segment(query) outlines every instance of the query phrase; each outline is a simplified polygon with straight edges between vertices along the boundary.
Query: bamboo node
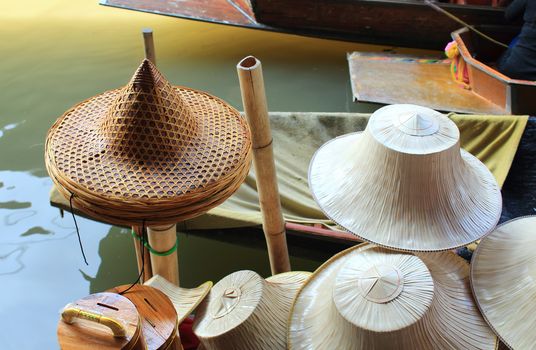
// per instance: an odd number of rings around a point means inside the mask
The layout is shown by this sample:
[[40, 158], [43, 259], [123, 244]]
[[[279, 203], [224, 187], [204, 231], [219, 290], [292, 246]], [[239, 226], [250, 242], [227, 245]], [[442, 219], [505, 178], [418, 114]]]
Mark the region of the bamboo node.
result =
[[269, 147], [273, 144], [273, 138], [265, 145], [256, 147], [252, 147], [253, 150], [257, 150]]

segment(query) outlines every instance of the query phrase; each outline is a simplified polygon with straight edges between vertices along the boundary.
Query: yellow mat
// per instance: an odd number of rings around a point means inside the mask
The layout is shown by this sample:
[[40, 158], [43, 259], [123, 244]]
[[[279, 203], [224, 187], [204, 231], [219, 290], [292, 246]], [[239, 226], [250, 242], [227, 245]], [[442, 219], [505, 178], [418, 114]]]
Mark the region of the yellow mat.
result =
[[[307, 172], [310, 160], [314, 152], [325, 142], [339, 135], [364, 129], [369, 118], [369, 114], [343, 113], [270, 113], [274, 143], [274, 151], [278, 176], [278, 181], [284, 215], [287, 221], [306, 223], [320, 223], [331, 224], [319, 209], [312, 198], [308, 187]], [[528, 119], [528, 116], [495, 116], [461, 115], [451, 114], [450, 116], [460, 129], [462, 147], [482, 160], [492, 172], [502, 187], [510, 168]], [[245, 182], [233, 196], [220, 206], [199, 217], [178, 225], [180, 229], [205, 229], [256, 226], [262, 223], [257, 195], [255, 175], [252, 170]], [[53, 191], [51, 199], [53, 204], [67, 209], [69, 204]]]

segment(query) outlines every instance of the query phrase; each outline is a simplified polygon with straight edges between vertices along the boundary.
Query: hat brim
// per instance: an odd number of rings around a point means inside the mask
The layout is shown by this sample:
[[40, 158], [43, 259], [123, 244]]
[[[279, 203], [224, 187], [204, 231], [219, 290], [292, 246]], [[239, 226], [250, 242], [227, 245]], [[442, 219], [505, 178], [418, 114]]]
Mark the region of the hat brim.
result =
[[[67, 197], [74, 193], [73, 202], [76, 206], [94, 216], [99, 216], [110, 223], [127, 225], [140, 222], [144, 219], [149, 222], [152, 213], [171, 211], [178, 207], [177, 203], [189, 203], [182, 210], [179, 205], [178, 212], [164, 215], [153, 221], [164, 224], [184, 220], [203, 213], [222, 202], [236, 191], [247, 175], [251, 161], [251, 143], [249, 129], [246, 122], [239, 112], [220, 99], [204, 92], [182, 87], [173, 87], [193, 112], [202, 109], [198, 116], [198, 139], [190, 143], [180, 156], [165, 158], [156, 162], [138, 163], [123, 155], [108, 151], [106, 143], [99, 130], [109, 108], [120, 93], [120, 89], [108, 91], [87, 100], [75, 106], [58, 119], [49, 132], [46, 143], [46, 164], [48, 172], [62, 194]], [[69, 143], [70, 153], [63, 152], [65, 142]], [[130, 213], [130, 220], [123, 219], [125, 213]], [[115, 210], [122, 210], [121, 215], [116, 215]], [[178, 215], [183, 211], [191, 215]], [[144, 147], [141, 141], [139, 147]]]
[[[486, 166], [475, 157], [462, 149], [461, 156], [471, 181], [461, 181], [456, 187], [456, 193], [449, 193], [449, 197], [433, 203], [420, 212], [400, 210], [401, 202], [396, 194], [386, 192], [390, 190], [380, 186], [378, 179], [368, 179], [359, 181], [373, 164], [351, 163], [352, 156], [359, 152], [355, 145], [364, 136], [361, 131], [340, 136], [326, 143], [314, 154], [309, 167], [309, 185], [314, 199], [326, 216], [348, 231], [364, 240], [390, 249], [421, 252], [450, 250], [472, 243], [493, 230], [500, 217], [502, 202], [500, 191], [493, 176]], [[367, 187], [358, 187], [360, 183], [366, 183]], [[381, 174], [390, 178], [392, 174]], [[391, 187], [396, 188], [396, 184]]]
[[422, 318], [412, 325], [397, 331], [377, 333], [355, 327], [340, 315], [332, 299], [333, 290], [337, 273], [352, 255], [370, 249], [375, 249], [374, 245], [365, 243], [341, 252], [330, 259], [314, 272], [297, 294], [291, 310], [288, 334], [288, 349], [309, 349], [313, 348], [334, 349], [354, 349], [358, 343], [361, 349], [466, 349], [470, 348], [485, 349], [495, 349], [498, 341], [478, 311], [471, 294], [469, 284], [469, 266], [464, 260], [451, 252], [443, 252], [431, 254], [422, 253], [417, 255], [427, 265], [434, 280], [434, 297], [432, 305]]
[[210, 280], [194, 288], [182, 288], [175, 285], [158, 275], [157, 274], [143, 284], [149, 286], [150, 286], [159, 290], [167, 296], [171, 301], [177, 313], [178, 320], [178, 324], [181, 324], [200, 304], [208, 294], [213, 284]]
[[536, 326], [536, 256], [534, 252], [536, 248], [536, 216], [529, 216], [514, 219], [500, 225], [491, 233], [482, 239], [472, 257], [471, 270], [471, 285], [478, 307], [490, 326], [506, 345], [515, 349], [525, 349], [532, 348], [536, 342], [536, 334], [534, 330]]

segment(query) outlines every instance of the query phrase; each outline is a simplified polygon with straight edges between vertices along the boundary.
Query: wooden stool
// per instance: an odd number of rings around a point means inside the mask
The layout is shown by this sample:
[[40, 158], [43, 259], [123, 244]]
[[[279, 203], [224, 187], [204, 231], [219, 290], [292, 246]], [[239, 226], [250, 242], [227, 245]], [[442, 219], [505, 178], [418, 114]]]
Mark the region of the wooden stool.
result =
[[74, 349], [91, 350], [139, 350], [146, 349], [142, 331], [142, 320], [134, 304], [127, 298], [114, 293], [97, 293], [85, 297], [67, 305], [62, 312], [61, 318], [58, 324], [57, 336], [61, 349], [68, 350]]

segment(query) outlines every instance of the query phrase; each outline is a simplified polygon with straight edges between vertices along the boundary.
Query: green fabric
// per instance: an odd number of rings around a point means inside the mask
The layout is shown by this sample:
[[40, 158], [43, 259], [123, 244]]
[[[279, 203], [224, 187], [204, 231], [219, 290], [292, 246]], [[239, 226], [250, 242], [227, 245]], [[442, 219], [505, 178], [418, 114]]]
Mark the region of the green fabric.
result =
[[[369, 114], [341, 113], [276, 113], [270, 113], [273, 138], [274, 152], [277, 171], [279, 190], [285, 219], [291, 222], [332, 224], [319, 209], [312, 198], [308, 186], [307, 175], [309, 163], [314, 153], [322, 144], [335, 137], [346, 133], [364, 130], [369, 118]], [[484, 162], [492, 172], [501, 186], [506, 178], [527, 122], [528, 116], [484, 116], [451, 114], [450, 116], [460, 129], [461, 146]], [[181, 229], [204, 229], [225, 228], [262, 225], [262, 221], [256, 188], [255, 176], [252, 170], [244, 183], [235, 194], [224, 203], [206, 214], [178, 225]]]

